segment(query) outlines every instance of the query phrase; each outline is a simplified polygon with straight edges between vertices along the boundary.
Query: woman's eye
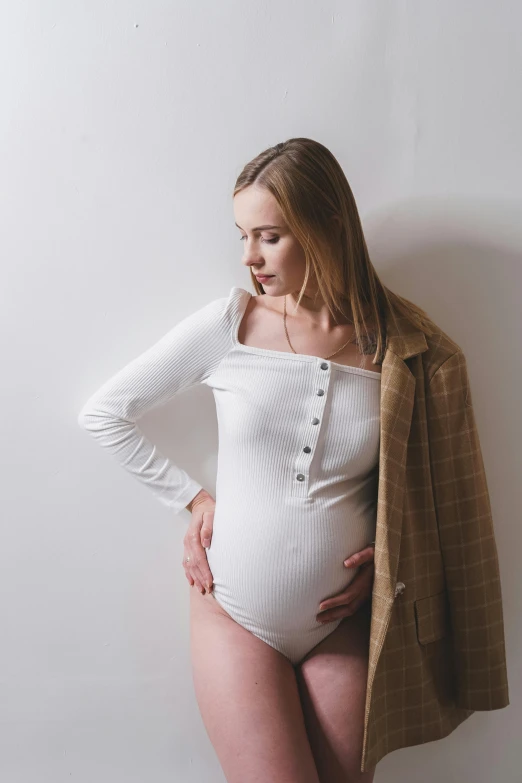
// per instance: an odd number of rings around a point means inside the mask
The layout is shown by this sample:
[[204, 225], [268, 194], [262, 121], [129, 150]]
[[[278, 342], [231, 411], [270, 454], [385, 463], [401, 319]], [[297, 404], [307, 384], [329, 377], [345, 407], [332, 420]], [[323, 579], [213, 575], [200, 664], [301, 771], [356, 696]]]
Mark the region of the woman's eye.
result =
[[[272, 244], [278, 243], [279, 237], [274, 237], [276, 238], [269, 239], [265, 239], [261, 238], [262, 241], [265, 242]], [[243, 236], [241, 238], [240, 236], [240, 241], [242, 241], [247, 238]]]

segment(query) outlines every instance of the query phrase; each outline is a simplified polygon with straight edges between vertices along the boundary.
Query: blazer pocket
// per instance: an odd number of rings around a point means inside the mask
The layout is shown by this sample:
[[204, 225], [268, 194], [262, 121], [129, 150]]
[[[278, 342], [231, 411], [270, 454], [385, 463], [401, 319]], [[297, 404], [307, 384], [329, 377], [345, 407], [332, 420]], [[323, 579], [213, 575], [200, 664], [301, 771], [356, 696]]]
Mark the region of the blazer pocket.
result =
[[420, 644], [427, 644], [442, 638], [447, 635], [449, 628], [449, 610], [446, 592], [442, 592], [431, 595], [418, 599], [414, 601], [414, 607], [417, 635], [418, 640]]

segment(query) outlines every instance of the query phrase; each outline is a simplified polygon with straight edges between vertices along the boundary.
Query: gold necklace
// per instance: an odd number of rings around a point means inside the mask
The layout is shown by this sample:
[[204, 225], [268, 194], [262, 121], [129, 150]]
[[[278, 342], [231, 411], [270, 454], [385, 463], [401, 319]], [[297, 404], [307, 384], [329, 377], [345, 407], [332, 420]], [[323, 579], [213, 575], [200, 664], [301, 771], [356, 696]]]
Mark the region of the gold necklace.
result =
[[[293, 348], [290, 341], [286, 324], [286, 294], [284, 297], [284, 312], [283, 316], [285, 333], [286, 335], [287, 341], [291, 349], [295, 353], [297, 353]], [[328, 356], [322, 358], [328, 359], [334, 356], [347, 346], [351, 342], [353, 341], [353, 335], [347, 342], [334, 352]]]

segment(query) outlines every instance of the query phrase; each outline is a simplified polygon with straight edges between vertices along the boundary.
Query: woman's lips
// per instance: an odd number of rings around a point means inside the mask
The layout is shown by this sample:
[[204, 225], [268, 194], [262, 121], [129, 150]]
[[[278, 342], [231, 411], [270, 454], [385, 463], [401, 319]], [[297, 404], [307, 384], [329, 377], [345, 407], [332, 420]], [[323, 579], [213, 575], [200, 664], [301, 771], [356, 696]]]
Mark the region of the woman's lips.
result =
[[256, 279], [260, 282], [264, 282], [274, 277], [276, 275], [255, 275]]

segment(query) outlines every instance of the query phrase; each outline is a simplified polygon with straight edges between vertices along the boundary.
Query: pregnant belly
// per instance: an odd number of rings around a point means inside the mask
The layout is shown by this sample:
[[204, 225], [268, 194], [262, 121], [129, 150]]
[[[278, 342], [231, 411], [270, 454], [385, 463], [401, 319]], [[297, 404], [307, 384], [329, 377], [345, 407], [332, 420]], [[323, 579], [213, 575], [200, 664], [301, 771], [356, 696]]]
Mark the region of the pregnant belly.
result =
[[279, 514], [264, 515], [262, 520], [244, 517], [238, 518], [215, 513], [212, 540], [207, 556], [213, 579], [213, 596], [232, 617], [255, 633], [262, 629], [269, 629], [275, 633], [301, 634], [307, 630], [320, 626], [316, 619], [321, 601], [338, 593], [350, 584], [358, 569], [344, 567], [343, 560], [363, 548], [373, 538], [374, 524], [372, 519], [350, 519], [341, 513], [313, 518]]

